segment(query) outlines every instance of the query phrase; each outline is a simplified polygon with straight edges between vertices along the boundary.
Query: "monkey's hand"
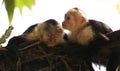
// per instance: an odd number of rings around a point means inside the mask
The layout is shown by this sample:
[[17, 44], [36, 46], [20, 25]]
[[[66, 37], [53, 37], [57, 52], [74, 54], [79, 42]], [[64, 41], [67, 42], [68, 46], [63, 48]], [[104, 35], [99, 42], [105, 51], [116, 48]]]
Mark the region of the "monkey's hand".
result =
[[109, 37], [108, 38], [105, 34], [99, 33], [98, 34], [100, 37], [101, 38], [106, 41], [109, 41], [110, 40]]

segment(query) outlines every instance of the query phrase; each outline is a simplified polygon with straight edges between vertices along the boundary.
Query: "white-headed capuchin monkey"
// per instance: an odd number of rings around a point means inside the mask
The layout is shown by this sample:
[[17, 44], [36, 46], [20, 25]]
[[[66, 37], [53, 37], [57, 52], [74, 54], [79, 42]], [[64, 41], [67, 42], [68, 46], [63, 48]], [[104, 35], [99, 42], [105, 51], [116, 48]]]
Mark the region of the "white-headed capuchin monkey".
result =
[[108, 26], [102, 22], [95, 20], [91, 20], [87, 18], [84, 12], [84, 11], [81, 10], [81, 9], [74, 7], [76, 8], [70, 8], [72, 9], [68, 10], [64, 17], [64, 21], [62, 23], [63, 28], [68, 30], [71, 32], [68, 35], [68, 42], [73, 43], [77, 43], [83, 46], [85, 50], [82, 54], [83, 54], [83, 61], [84, 59], [86, 63], [89, 67], [90, 71], [94, 71], [94, 70], [91, 63], [93, 61], [90, 58], [94, 57], [102, 47], [101, 46], [107, 43], [107, 41], [108, 43], [110, 39], [106, 36], [106, 34], [112, 32], [112, 29]]
[[[64, 35], [62, 26], [60, 26], [60, 25], [57, 21], [53, 19], [48, 19], [50, 20], [47, 20], [44, 22], [36, 24], [31, 26], [22, 34], [21, 35], [12, 37], [8, 42], [7, 46], [6, 47], [8, 50], [7, 54], [9, 55], [7, 56], [10, 56], [11, 61], [16, 62], [17, 62], [18, 58], [19, 58], [19, 54], [20, 54], [18, 49], [24, 48], [24, 47], [26, 44], [27, 43], [30, 41], [30, 42], [33, 41], [33, 42], [36, 41], [40, 41], [41, 43], [41, 45], [39, 46], [43, 47], [41, 46], [45, 44], [45, 47], [53, 47], [58, 45], [64, 43], [63, 37]], [[25, 45], [21, 46], [21, 44], [24, 44], [25, 42]]]
[[53, 47], [59, 44], [65, 43], [64, 42], [64, 38], [63, 40], [64, 34], [63, 29], [61, 25], [55, 20], [54, 19], [50, 19], [45, 21], [44, 22], [33, 25], [28, 28], [24, 33], [19, 36], [14, 37], [9, 40], [11, 41], [9, 41], [7, 46], [11, 46], [11, 44], [14, 45], [18, 45], [24, 42], [31, 41], [39, 41], [45, 44], [49, 47]]
[[54, 19], [50, 19], [42, 23], [40, 23], [36, 25], [34, 25], [29, 28], [27, 28], [29, 29], [25, 31], [22, 35], [23, 37], [30, 41], [36, 40], [40, 40], [40, 41], [45, 43], [46, 44], [51, 47], [56, 45], [60, 43], [64, 43], [64, 38], [63, 40], [64, 34], [63, 29], [61, 25], [55, 20]]
[[85, 14], [81, 9], [77, 8], [73, 8], [69, 10], [68, 11], [65, 15], [64, 20], [62, 24], [63, 28], [69, 30], [70, 32], [70, 34], [68, 36], [68, 40], [71, 42], [77, 42], [82, 45], [85, 46], [91, 43], [92, 40], [96, 39], [96, 37], [99, 37], [105, 39], [103, 40], [108, 40], [110, 39], [106, 37], [105, 34], [112, 32], [111, 28], [109, 27], [105, 24], [99, 21], [93, 20], [89, 20], [86, 16]]

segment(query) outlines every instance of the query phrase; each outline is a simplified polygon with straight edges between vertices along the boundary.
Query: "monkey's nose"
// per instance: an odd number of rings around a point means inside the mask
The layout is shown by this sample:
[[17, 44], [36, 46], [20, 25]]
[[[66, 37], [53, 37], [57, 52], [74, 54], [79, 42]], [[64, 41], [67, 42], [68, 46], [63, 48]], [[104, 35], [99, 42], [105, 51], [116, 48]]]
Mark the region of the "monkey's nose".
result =
[[65, 22], [63, 20], [62, 25], [63, 26], [65, 26]]
[[68, 25], [64, 23], [62, 25], [63, 29], [64, 28]]

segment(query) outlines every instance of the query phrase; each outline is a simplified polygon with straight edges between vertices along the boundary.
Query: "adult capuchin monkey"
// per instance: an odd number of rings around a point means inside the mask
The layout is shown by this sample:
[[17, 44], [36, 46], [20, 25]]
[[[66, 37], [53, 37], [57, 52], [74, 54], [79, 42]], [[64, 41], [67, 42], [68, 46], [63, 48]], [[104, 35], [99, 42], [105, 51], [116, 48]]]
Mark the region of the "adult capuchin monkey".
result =
[[101, 46], [107, 43], [107, 41], [108, 43], [110, 39], [106, 36], [106, 34], [112, 32], [112, 29], [108, 26], [102, 22], [95, 20], [91, 20], [87, 18], [85, 14], [81, 9], [77, 8], [70, 8], [72, 9], [68, 10], [64, 17], [64, 20], [62, 24], [63, 28], [68, 30], [71, 32], [68, 35], [68, 42], [73, 43], [77, 43], [83, 46], [83, 50], [85, 46], [86, 49], [83, 51], [84, 57], [83, 55], [83, 60], [85, 60], [87, 65], [89, 66], [90, 70], [90, 71], [94, 71], [93, 67], [92, 69], [91, 59], [88, 58], [92, 58], [91, 57], [96, 55], [101, 48], [100, 46]]
[[64, 38], [63, 40], [64, 34], [63, 29], [61, 25], [55, 20], [54, 19], [50, 19], [46, 21], [35, 26], [33, 25], [34, 26], [33, 29], [34, 27], [33, 31], [31, 27], [31, 31], [32, 30], [30, 33], [30, 28], [23, 33], [22, 36], [28, 40], [30, 41], [35, 40], [39, 40], [41, 42], [45, 42], [43, 43], [47, 44], [47, 46], [53, 47], [54, 46], [61, 43], [64, 43]]
[[22, 34], [18, 36], [16, 36], [12, 38], [8, 41], [8, 43], [6, 47], [8, 50], [8, 52], [7, 53], [10, 58], [11, 62], [15, 63], [16, 65], [16, 63], [19, 59], [20, 56], [19, 49], [24, 48], [24, 45], [22, 46], [21, 44], [25, 44], [26, 46], [26, 43], [38, 41], [40, 42], [40, 46], [43, 47], [54, 47], [65, 42], [63, 38], [64, 35], [62, 26], [55, 20], [53, 19], [49, 19], [41, 23], [36, 24], [31, 26]]
[[16, 46], [20, 44], [21, 43], [29, 41], [39, 41], [45, 44], [49, 47], [53, 47], [59, 44], [61, 44], [65, 42], [63, 38], [64, 36], [63, 28], [62, 27], [57, 21], [53, 19], [51, 19], [44, 21], [44, 22], [36, 24], [31, 26], [22, 34], [18, 36], [11, 38], [10, 41], [9, 40], [7, 47], [8, 45], [8, 47], [12, 45], [16, 45]]

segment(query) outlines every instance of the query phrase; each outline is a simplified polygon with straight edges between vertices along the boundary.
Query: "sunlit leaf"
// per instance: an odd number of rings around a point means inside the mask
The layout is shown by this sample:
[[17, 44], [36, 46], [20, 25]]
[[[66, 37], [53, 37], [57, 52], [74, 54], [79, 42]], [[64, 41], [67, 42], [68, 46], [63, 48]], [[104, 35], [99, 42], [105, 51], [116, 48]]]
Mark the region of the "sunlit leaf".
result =
[[19, 8], [21, 15], [22, 13], [22, 8], [25, 6], [27, 6], [30, 10], [31, 8], [35, 3], [35, 0], [15, 0], [15, 6]]
[[120, 3], [117, 3], [116, 6], [118, 12], [120, 15]]
[[19, 8], [21, 15], [22, 13], [22, 9], [24, 4], [23, 0], [15, 0], [15, 6]]
[[9, 22], [11, 23], [13, 17], [15, 5], [14, 0], [6, 0], [4, 1], [5, 3], [5, 7], [7, 11]]
[[30, 10], [32, 6], [35, 5], [35, 0], [22, 0], [24, 1], [24, 5], [28, 7]]
[[18, 7], [20, 11], [21, 15], [22, 13], [23, 6], [27, 6], [30, 10], [31, 8], [35, 3], [35, 0], [4, 0], [6, 9], [7, 11], [8, 16], [9, 20], [10, 24], [11, 23], [13, 16], [15, 7]]

